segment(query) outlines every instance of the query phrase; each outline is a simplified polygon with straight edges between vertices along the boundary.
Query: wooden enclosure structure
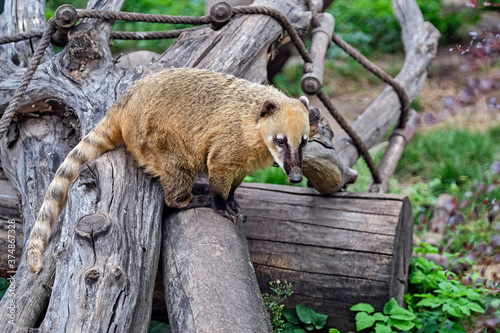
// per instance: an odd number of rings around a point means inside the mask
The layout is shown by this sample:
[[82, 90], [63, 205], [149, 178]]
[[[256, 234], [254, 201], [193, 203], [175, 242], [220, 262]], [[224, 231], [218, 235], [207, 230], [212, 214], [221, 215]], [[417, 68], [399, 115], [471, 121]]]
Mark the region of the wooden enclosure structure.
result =
[[[112, 151], [87, 164], [81, 170], [79, 179], [70, 188], [66, 209], [59, 219], [44, 257], [45, 266], [40, 274], [34, 275], [26, 265], [25, 253], [19, 256], [31, 229], [45, 191], [57, 167], [72, 146], [100, 120], [112, 103], [142, 76], [171, 67], [199, 67], [232, 74], [257, 82], [265, 82], [266, 65], [277, 43], [283, 39], [283, 29], [273, 18], [261, 15], [237, 16], [217, 32], [205, 27], [184, 33], [158, 60], [146, 66], [124, 68], [117, 66], [109, 50], [108, 41], [113, 22], [86, 18], [86, 24], [71, 32], [69, 45], [58, 56], [48, 50], [29, 87], [11, 131], [0, 142], [0, 162], [6, 177], [0, 180], [0, 219], [16, 218], [16, 258], [20, 259], [15, 276], [15, 288], [0, 301], [0, 326], [8, 333], [39, 327], [42, 331], [67, 332], [105, 331], [142, 332], [147, 330], [156, 273], [161, 265], [164, 279], [166, 303], [174, 332], [244, 330], [270, 331], [270, 325], [258, 290], [257, 277], [264, 291], [270, 279], [287, 279], [295, 285], [295, 294], [289, 302], [311, 304], [318, 312], [329, 313], [331, 327], [350, 329], [354, 323], [348, 309], [356, 301], [371, 301], [378, 308], [392, 296], [402, 299], [411, 247], [411, 214], [408, 200], [400, 196], [338, 193], [326, 198], [309, 189], [255, 185], [245, 185], [236, 192], [248, 221], [243, 227], [236, 227], [206, 208], [179, 212], [164, 211], [162, 195], [157, 183], [137, 169], [123, 149]], [[393, 0], [395, 12], [401, 25], [407, 58], [398, 78], [413, 99], [426, 78], [426, 68], [435, 52], [438, 35], [435, 29], [423, 19], [414, 1]], [[398, 118], [399, 101], [392, 89], [386, 89], [354, 126], [371, 148]], [[0, 46], [3, 57], [0, 63], [0, 109], [5, 109], [18, 84], [33, 50], [29, 42]], [[0, 23], [0, 35], [16, 34], [21, 25], [27, 29], [39, 29], [45, 26], [43, 2], [6, 1]], [[311, 15], [303, 1], [284, 1], [257, 0], [254, 4], [273, 7], [285, 14], [302, 35], [309, 29]], [[348, 139], [342, 136], [334, 142], [342, 170], [353, 165], [359, 156]], [[121, 10], [122, 0], [89, 2], [88, 9]], [[18, 203], [24, 220], [22, 228], [14, 206]], [[1, 272], [11, 273], [2, 256]], [[321, 154], [331, 156], [334, 151], [326, 149]], [[12, 303], [15, 310], [14, 323], [10, 313]], [[245, 231], [254, 266], [250, 262]], [[4, 238], [0, 246], [8, 245]]]

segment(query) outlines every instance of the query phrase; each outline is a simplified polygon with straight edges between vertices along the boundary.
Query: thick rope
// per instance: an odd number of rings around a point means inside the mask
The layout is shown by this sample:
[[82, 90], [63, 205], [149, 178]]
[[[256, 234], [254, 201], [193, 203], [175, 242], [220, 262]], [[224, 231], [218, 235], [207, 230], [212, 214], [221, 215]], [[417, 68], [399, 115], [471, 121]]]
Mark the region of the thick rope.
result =
[[306, 0], [306, 2], [307, 6], [311, 13], [312, 17], [311, 21], [312, 23], [312, 27], [315, 28], [319, 26], [320, 26], [321, 22], [320, 21], [320, 17], [317, 9], [315, 5], [314, 4], [313, 0]]
[[339, 37], [334, 32], [332, 36], [332, 41], [338, 45], [342, 49], [357, 61], [364, 67], [371, 72], [377, 76], [383, 81], [393, 87], [398, 95], [401, 105], [401, 114], [398, 127], [403, 129], [409, 117], [410, 107], [410, 102], [405, 90], [400, 83], [395, 80], [389, 75], [387, 73], [371, 62], [364, 56], [350, 45]]
[[24, 32], [10, 36], [6, 36], [0, 37], [0, 45], [9, 43], [13, 42], [17, 42], [28, 39], [35, 38], [39, 38], [43, 36], [43, 30], [32, 30], [34, 31]]
[[363, 140], [357, 133], [347, 122], [344, 117], [340, 114], [323, 90], [320, 89], [316, 94], [338, 123], [341, 127], [351, 138], [359, 153], [364, 159], [371, 173], [375, 183], [381, 183], [381, 177], [377, 167], [369, 152], [368, 148]]
[[79, 18], [96, 18], [110, 20], [136, 21], [141, 22], [160, 23], [183, 24], [201, 25], [211, 23], [210, 17], [206, 16], [199, 17], [181, 16], [162, 15], [148, 14], [101, 10], [77, 10]]
[[50, 42], [52, 36], [56, 30], [54, 19], [52, 18], [48, 21], [48, 25], [44, 31], [42, 37], [24, 74], [19, 85], [14, 94], [0, 121], [0, 139], [4, 136], [17, 110], [19, 103], [25, 92], [41, 60], [46, 49]]

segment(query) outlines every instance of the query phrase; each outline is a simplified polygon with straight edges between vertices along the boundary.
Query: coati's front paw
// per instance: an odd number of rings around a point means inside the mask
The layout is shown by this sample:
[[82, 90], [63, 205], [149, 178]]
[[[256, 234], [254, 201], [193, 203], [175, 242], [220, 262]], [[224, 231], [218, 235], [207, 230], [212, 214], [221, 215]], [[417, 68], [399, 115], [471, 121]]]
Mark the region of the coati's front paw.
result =
[[232, 200], [228, 200], [227, 202], [227, 206], [232, 209], [235, 213], [235, 215], [239, 215], [240, 213], [240, 207], [237, 201], [233, 198]]
[[217, 214], [221, 215], [221, 216], [226, 218], [233, 222], [236, 225], [238, 225], [238, 220], [237, 216], [233, 215], [228, 211], [224, 210], [214, 210]]

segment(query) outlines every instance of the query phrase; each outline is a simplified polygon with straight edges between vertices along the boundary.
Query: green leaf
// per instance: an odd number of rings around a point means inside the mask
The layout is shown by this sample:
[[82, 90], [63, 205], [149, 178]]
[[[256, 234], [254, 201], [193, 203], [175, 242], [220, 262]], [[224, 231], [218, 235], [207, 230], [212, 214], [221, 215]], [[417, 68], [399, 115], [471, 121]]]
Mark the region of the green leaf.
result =
[[375, 310], [373, 306], [367, 303], [358, 303], [350, 308], [351, 311], [363, 311], [370, 314], [374, 312]]
[[328, 316], [328, 315], [318, 313], [314, 313], [312, 320], [312, 324], [314, 325], [317, 330], [321, 329], [325, 326]]
[[307, 331], [313, 331], [314, 329], [314, 325], [312, 324], [305, 324], [304, 327]]
[[391, 298], [385, 305], [383, 309], [383, 313], [387, 315], [391, 315], [395, 308], [400, 307], [395, 299], [396, 298]]
[[411, 329], [416, 325], [413, 322], [405, 320], [399, 320], [391, 318], [390, 319], [389, 317], [388, 324], [400, 330], [406, 331]]
[[399, 305], [395, 299], [396, 298], [391, 298], [391, 300], [385, 304], [384, 309], [384, 313], [390, 316], [390, 318], [398, 320], [405, 320], [410, 321], [416, 318], [414, 314], [400, 306]]
[[482, 307], [478, 304], [474, 302], [470, 302], [468, 305], [469, 309], [476, 312], [484, 314], [485, 312], [484, 308]]
[[482, 294], [477, 292], [472, 289], [467, 289], [466, 293], [466, 297], [470, 300], [475, 301], [481, 301], [483, 300], [483, 296], [481, 295]]
[[299, 319], [297, 316], [296, 310], [292, 308], [288, 308], [283, 310], [283, 315], [287, 321], [295, 325], [299, 324]]
[[308, 332], [300, 328], [297, 328], [292, 332], [297, 333], [306, 333]]
[[468, 306], [468, 304], [466, 305], [458, 305], [459, 308], [462, 313], [469, 317], [470, 315], [471, 317], [471, 313], [470, 310]]
[[448, 282], [442, 282], [438, 284], [440, 290], [436, 290], [436, 293], [441, 293], [454, 294], [457, 288], [452, 282], [446, 281]]
[[435, 308], [441, 306], [444, 302], [444, 300], [433, 296], [432, 298], [425, 298], [420, 301], [415, 305], [417, 306], [421, 306]]
[[361, 331], [362, 330], [373, 326], [376, 320], [372, 316], [365, 312], [358, 312], [355, 317], [356, 323], [356, 327], [357, 331]]
[[384, 315], [380, 312], [376, 312], [378, 313], [373, 314], [373, 318], [375, 318], [375, 320], [380, 321], [386, 323], [389, 317], [388, 317]]
[[451, 305], [447, 303], [443, 305], [442, 310], [455, 317], [460, 318], [461, 316], [461, 315], [460, 311], [456, 309], [456, 308]]
[[390, 326], [385, 324], [379, 323], [377, 323], [375, 327], [375, 333], [391, 333], [393, 332]]
[[296, 312], [298, 317], [302, 323], [307, 324], [311, 324], [314, 316], [315, 312], [311, 307], [304, 305], [300, 304], [296, 304]]
[[341, 332], [337, 329], [336, 329], [333, 328], [329, 329], [328, 333], [339, 333]]

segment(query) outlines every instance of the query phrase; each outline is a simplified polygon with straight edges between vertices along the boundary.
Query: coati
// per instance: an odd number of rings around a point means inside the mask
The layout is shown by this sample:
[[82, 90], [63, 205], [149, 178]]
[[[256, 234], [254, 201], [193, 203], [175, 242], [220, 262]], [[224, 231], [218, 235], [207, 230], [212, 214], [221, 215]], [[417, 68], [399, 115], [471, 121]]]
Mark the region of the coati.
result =
[[[302, 154], [309, 137], [308, 102], [306, 96], [297, 100], [288, 97], [273, 87], [256, 84], [233, 76], [199, 69], [180, 68], [167, 70], [145, 77], [134, 84], [128, 92], [111, 107], [107, 114], [79, 143], [69, 154], [57, 170], [46, 194], [30, 236], [28, 251], [28, 261], [32, 270], [37, 273], [43, 268], [42, 255], [48, 241], [53, 224], [65, 204], [69, 186], [77, 177], [79, 168], [85, 163], [124, 143], [128, 151], [140, 167], [151, 176], [159, 177], [167, 206], [180, 209], [211, 206], [215, 212], [236, 222], [236, 218], [228, 211], [228, 204], [237, 211], [239, 210], [233, 196], [236, 188], [247, 174], [270, 165], [275, 161], [287, 174], [289, 182], [296, 183], [302, 180]], [[208, 195], [192, 196], [193, 183], [198, 172], [208, 172]]]

